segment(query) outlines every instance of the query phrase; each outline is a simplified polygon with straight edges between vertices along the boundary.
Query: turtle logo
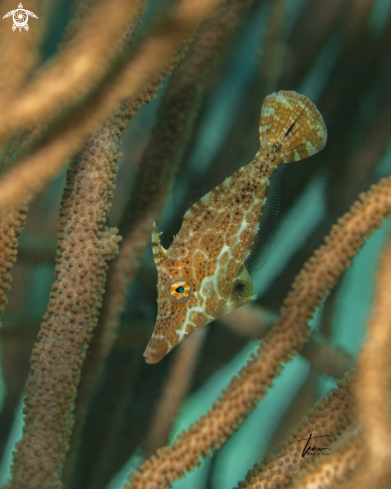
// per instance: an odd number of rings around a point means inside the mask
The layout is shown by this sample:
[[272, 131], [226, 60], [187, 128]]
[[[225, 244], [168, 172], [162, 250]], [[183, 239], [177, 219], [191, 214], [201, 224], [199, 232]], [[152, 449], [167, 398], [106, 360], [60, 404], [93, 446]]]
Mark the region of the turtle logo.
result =
[[19, 3], [18, 8], [9, 12], [3, 16], [3, 19], [8, 17], [13, 16], [13, 23], [12, 30], [15, 31], [18, 27], [20, 32], [23, 27], [27, 31], [29, 30], [28, 21], [28, 15], [37, 19], [39, 17], [32, 12], [28, 10], [23, 9], [22, 3]]

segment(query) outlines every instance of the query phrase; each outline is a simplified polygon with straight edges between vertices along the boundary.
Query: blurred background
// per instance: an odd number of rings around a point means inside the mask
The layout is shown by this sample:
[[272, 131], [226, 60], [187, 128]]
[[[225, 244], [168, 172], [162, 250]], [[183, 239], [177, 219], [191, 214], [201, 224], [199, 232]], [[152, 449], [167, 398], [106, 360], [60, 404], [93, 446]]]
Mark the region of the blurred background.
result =
[[[391, 171], [391, 4], [390, 0], [255, 0], [215, 71], [205, 92], [190, 139], [165, 203], [159, 226], [163, 247], [168, 248], [182, 221], [175, 209], [175, 195], [187, 200], [201, 186], [222, 180], [237, 168], [250, 162], [259, 147], [258, 126], [261, 103], [267, 94], [281, 89], [298, 91], [311, 99], [323, 114], [329, 134], [326, 149], [307, 160], [285, 165], [278, 170], [281, 183], [280, 209], [274, 236], [265, 264], [251, 273], [257, 301], [245, 307], [259, 315], [259, 330], [241, 327], [247, 313], [213, 322], [197, 337], [193, 363], [180, 372], [183, 343], [156, 365], [146, 365], [142, 355], [155, 324], [157, 273], [148, 242], [135, 278], [128, 287], [127, 301], [116, 340], [91, 403], [83, 432], [76, 468], [68, 488], [120, 489], [131, 471], [138, 466], [154, 445], [152, 426], [164, 416], [162, 400], [175, 373], [186, 380], [178, 381], [180, 401], [165, 427], [169, 441], [209, 409], [227, 383], [257, 347], [257, 338], [272, 324], [296, 274], [330, 228], [364, 190]], [[24, 384], [28, 374], [30, 353], [46, 309], [54, 273], [59, 204], [65, 180], [65, 169], [30, 204], [26, 225], [22, 234], [1, 336], [0, 417], [0, 484], [8, 480], [12, 448], [21, 435]], [[266, 396], [224, 447], [183, 479], [173, 484], [175, 488], [220, 489], [234, 487], [252, 465], [271, 452], [321, 395], [335, 385], [335, 379], [298, 355], [284, 370]], [[378, 257], [391, 224], [387, 221], [369, 240], [312, 321], [313, 335], [343, 349], [352, 366], [365, 334], [365, 326], [370, 310]], [[109, 224], [118, 226], [132, 190], [137, 170], [155, 124], [159, 106], [164, 98], [169, 76], [156, 99], [145, 105], [124, 131], [120, 164]], [[48, 28], [42, 47], [42, 64], [52, 58], [78, 6], [77, 2], [51, 1]], [[146, 26], [163, 2], [149, 1], [142, 23]]]

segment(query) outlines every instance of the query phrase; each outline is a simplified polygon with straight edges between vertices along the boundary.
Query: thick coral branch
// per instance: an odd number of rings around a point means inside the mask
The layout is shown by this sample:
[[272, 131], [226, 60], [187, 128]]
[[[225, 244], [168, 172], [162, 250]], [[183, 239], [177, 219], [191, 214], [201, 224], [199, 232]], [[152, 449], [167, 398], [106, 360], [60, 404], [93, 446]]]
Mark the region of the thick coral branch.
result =
[[110, 205], [118, 155], [112, 151], [108, 152], [108, 147], [117, 141], [118, 118], [113, 117], [71, 164], [67, 174], [67, 185], [64, 191], [61, 209], [58, 256], [56, 270], [57, 279], [53, 286], [48, 309], [32, 354], [31, 367], [25, 394], [25, 423], [22, 440], [17, 443], [12, 469], [12, 479], [6, 488], [48, 488], [61, 487], [61, 475], [74, 422], [73, 411], [82, 364], [92, 331], [97, 322], [98, 308], [100, 307], [107, 267], [106, 261], [112, 258], [117, 252], [119, 238], [116, 229], [109, 229], [105, 227], [106, 217]]

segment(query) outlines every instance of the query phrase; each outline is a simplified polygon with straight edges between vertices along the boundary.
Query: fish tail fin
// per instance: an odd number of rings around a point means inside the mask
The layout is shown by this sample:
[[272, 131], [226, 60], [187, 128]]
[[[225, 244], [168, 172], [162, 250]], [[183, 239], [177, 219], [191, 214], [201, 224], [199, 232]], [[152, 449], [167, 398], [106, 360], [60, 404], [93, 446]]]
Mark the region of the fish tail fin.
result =
[[271, 145], [282, 155], [282, 162], [290, 162], [304, 159], [322, 150], [326, 144], [327, 138], [327, 130], [323, 119], [320, 113], [316, 107], [308, 98], [293, 91], [281, 91], [267, 96], [262, 106], [259, 131], [261, 148], [265, 149]]

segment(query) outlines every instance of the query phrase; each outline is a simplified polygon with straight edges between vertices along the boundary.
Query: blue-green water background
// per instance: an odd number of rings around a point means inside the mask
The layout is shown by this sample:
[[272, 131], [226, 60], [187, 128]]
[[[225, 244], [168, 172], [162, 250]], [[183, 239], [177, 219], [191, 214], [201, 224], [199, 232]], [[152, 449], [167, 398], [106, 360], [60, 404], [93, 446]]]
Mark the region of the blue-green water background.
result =
[[[258, 63], [258, 58], [266, 30], [270, 2], [264, 2], [239, 37], [218, 81], [213, 90], [204, 109], [189, 159], [186, 171], [178, 175], [172, 194], [187, 192], [193, 188], [187, 174], [202, 176], [221, 149], [238, 112], [242, 110], [240, 94], [246, 90]], [[213, 488], [220, 489], [234, 487], [255, 462], [259, 462], [270, 439], [294, 396], [309, 374], [309, 363], [297, 356], [285, 369], [265, 398], [249, 416], [240, 429], [222, 448], [213, 472]], [[390, 228], [390, 222], [386, 221], [383, 226], [371, 236], [340, 283], [332, 325], [331, 342], [356, 356], [365, 335], [365, 328], [373, 296], [377, 261]], [[328, 175], [323, 172], [314, 174], [303, 193], [298, 197], [290, 209], [278, 223], [275, 237], [267, 262], [253, 277], [255, 293], [261, 297], [267, 286], [284, 268], [292, 256], [310, 236], [312, 231], [325, 217], [328, 211], [325, 195]], [[257, 341], [249, 341], [242, 351], [186, 400], [176, 421], [171, 438], [208, 410], [221, 391], [245, 362], [249, 354], [257, 348]], [[343, 39], [338, 33], [333, 33], [321, 49], [313, 65], [296, 90], [317, 103], [326, 85], [331, 71], [341, 54]], [[29, 275], [23, 302], [23, 313], [39, 321], [46, 307], [54, 274], [52, 265], [41, 264]], [[132, 178], [125, 167], [133, 157], [132, 145], [139, 137], [146, 138], [154, 123], [156, 110], [163, 93], [159, 92], [158, 98], [142, 110], [140, 115], [132, 121], [124, 136], [124, 145], [120, 173]], [[57, 10], [44, 46], [45, 56], [51, 57], [72, 11], [64, 1]], [[380, 35], [390, 10], [391, 4], [388, 0], [377, 0], [368, 19], [367, 28], [374, 38]], [[16, 440], [20, 439], [22, 424], [22, 402], [9, 440], [7, 452], [0, 466], [0, 485], [8, 478], [12, 450]], [[51, 210], [49, 214], [57, 212], [64, 180], [63, 172], [48, 187], [40, 199], [39, 205]], [[174, 484], [174, 488], [204, 488], [209, 459], [201, 467]], [[112, 489], [121, 488], [128, 474], [143, 460], [138, 451], [113, 479], [108, 487]], [[287, 0], [285, 30], [291, 30], [305, 5], [306, 0]], [[376, 166], [375, 180], [391, 172], [391, 145]], [[333, 379], [321, 375], [317, 388], [319, 397], [336, 384]], [[172, 197], [165, 206], [164, 217], [159, 227], [164, 231], [172, 218], [173, 201]], [[125, 198], [121, 193], [114, 201], [114, 222]], [[311, 324], [314, 329], [318, 327], [322, 312], [321, 308]], [[4, 382], [0, 381], [0, 406], [5, 396]], [[329, 136], [333, 136], [333, 120], [328, 125]], [[363, 99], [363, 117], [367, 101]], [[296, 169], [300, 173], [300, 162]], [[312, 164], [317, 165], [315, 156]], [[367, 93], [367, 100], [372, 96]]]

